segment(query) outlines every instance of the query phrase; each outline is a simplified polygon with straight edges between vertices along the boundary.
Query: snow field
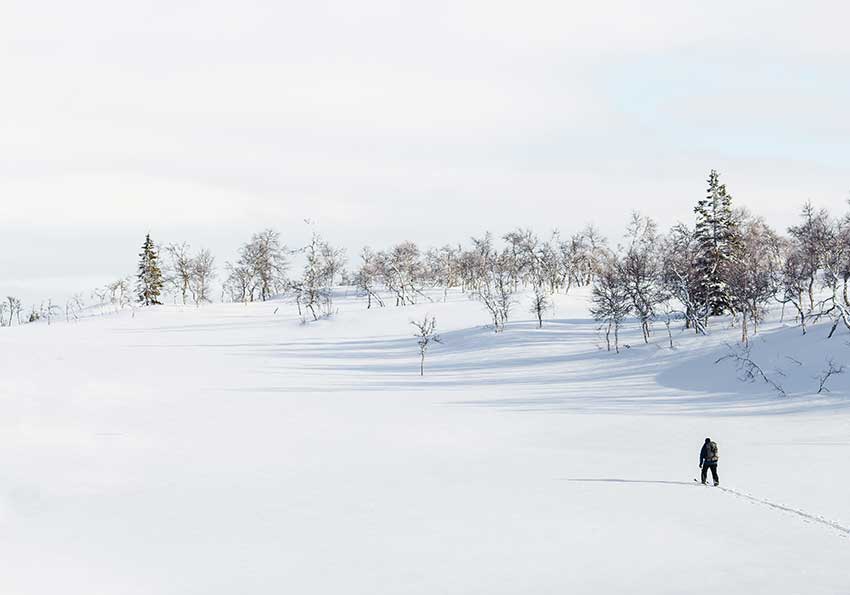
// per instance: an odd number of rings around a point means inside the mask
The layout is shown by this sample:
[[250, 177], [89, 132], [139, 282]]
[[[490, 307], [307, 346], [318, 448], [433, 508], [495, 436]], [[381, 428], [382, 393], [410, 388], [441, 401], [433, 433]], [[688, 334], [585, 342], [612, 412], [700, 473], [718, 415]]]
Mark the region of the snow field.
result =
[[[773, 321], [754, 343], [753, 353], [773, 371], [786, 354], [801, 362], [781, 369], [792, 396], [781, 400], [766, 385], [739, 383], [732, 364], [713, 364], [738, 333], [717, 327], [710, 338], [676, 335], [677, 350], [665, 350], [661, 327], [652, 346], [643, 346], [631, 330], [623, 341], [633, 346], [618, 356], [603, 352], [581, 291], [559, 299], [553, 319], [537, 330], [521, 305], [505, 333], [493, 335], [478, 304], [452, 294], [448, 302], [365, 311], [361, 302], [340, 296], [337, 318], [301, 326], [286, 304], [214, 305], [198, 309], [167, 307], [83, 320], [79, 324], [33, 325], [0, 332], [0, 533], [0, 591], [13, 595], [69, 594], [354, 593], [358, 594], [673, 593], [844, 593], [850, 550], [846, 465], [850, 448], [847, 377], [837, 377], [829, 394], [813, 396], [809, 382], [825, 357], [847, 349], [843, 338], [826, 343], [818, 326], [805, 338]], [[418, 378], [417, 350], [409, 319], [433, 313], [445, 342], [428, 355], [425, 378]], [[706, 434], [720, 443], [722, 491], [696, 485], [698, 450]]]

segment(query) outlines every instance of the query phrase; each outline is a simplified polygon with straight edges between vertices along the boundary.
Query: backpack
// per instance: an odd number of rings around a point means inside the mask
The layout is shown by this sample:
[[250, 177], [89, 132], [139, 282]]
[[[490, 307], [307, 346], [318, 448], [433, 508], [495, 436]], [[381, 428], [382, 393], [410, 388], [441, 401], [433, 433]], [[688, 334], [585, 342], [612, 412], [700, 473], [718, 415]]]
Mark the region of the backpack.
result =
[[718, 452], [718, 448], [717, 444], [713, 441], [707, 444], [706, 461], [713, 463], [717, 462], [719, 458]]

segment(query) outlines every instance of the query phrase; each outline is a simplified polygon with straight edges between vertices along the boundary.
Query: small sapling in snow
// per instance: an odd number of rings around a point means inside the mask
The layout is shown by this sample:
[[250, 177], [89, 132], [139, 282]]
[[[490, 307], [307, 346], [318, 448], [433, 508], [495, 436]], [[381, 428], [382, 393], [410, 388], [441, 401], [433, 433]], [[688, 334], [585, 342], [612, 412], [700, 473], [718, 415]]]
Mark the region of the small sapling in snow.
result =
[[420, 376], [424, 376], [424, 367], [426, 352], [432, 343], [443, 343], [440, 337], [436, 332], [436, 321], [435, 317], [426, 315], [422, 321], [410, 321], [417, 331], [414, 336], [417, 340], [420, 352]]

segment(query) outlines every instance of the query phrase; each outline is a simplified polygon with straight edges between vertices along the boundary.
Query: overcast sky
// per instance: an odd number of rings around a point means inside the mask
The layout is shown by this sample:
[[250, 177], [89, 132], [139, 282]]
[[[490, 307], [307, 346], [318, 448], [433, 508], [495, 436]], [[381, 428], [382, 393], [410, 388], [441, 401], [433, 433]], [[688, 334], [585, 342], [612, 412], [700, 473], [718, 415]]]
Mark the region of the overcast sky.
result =
[[76, 291], [133, 272], [139, 245], [148, 230], [161, 243], [180, 240], [211, 247], [221, 264], [253, 230], [274, 226], [292, 246], [305, 241], [310, 217], [328, 239], [347, 248], [352, 258], [364, 243], [377, 247], [407, 238], [434, 244], [460, 240], [488, 229], [501, 233], [521, 224], [545, 234], [556, 226], [569, 233], [592, 221], [613, 237], [624, 227], [629, 210], [637, 208], [666, 225], [690, 219], [693, 203], [703, 194], [709, 169], [718, 169], [739, 206], [747, 206], [781, 229], [791, 223], [805, 199], [842, 213], [850, 191], [850, 8], [839, 2], [648, 2], [342, 1], [235, 1], [0, 0], [0, 295], [17, 292], [29, 301]]

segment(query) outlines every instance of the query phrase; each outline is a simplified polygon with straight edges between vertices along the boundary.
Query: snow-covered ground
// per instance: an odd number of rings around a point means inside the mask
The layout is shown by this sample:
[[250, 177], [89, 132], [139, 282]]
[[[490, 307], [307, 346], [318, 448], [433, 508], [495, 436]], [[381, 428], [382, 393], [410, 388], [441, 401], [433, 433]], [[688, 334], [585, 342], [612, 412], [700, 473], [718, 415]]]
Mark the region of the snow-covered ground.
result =
[[[716, 324], [707, 339], [675, 332], [676, 350], [667, 349], [662, 326], [648, 347], [630, 330], [621, 355], [605, 353], [581, 292], [560, 298], [552, 319], [538, 330], [522, 304], [504, 334], [492, 334], [480, 305], [454, 293], [446, 303], [366, 310], [360, 300], [339, 298], [336, 318], [302, 326], [288, 303], [210, 305], [199, 309], [169, 306], [90, 318], [72, 324], [32, 325], [0, 331], [0, 591], [3, 595], [260, 594], [385, 594], [742, 593], [832, 594], [847, 592], [850, 551], [850, 372], [831, 379], [832, 392], [814, 396], [826, 360], [847, 361], [846, 336], [825, 340], [827, 328], [816, 325], [807, 336], [773, 321], [754, 338], [752, 356], [790, 395], [780, 398], [767, 384], [738, 382], [733, 362], [714, 363], [739, 333]], [[428, 355], [425, 378], [418, 378], [418, 351], [409, 320], [434, 313], [444, 341]], [[722, 490], [695, 485], [699, 447], [707, 435], [719, 442]]]

